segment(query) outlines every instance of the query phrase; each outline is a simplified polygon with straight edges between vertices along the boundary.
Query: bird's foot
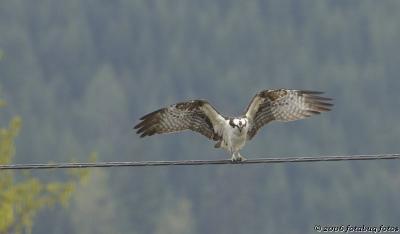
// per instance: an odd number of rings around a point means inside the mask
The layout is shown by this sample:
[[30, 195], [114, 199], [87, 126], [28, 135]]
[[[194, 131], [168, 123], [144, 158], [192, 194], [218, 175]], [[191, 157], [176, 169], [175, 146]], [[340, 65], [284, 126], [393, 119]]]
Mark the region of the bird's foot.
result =
[[243, 157], [239, 152], [237, 156], [238, 161], [242, 162], [248, 160], [244, 157]]
[[232, 154], [231, 161], [235, 163], [242, 162], [246, 160], [247, 159], [240, 154], [241, 153], [235, 153], [237, 154]]
[[234, 153], [231, 158], [231, 160], [233, 163], [238, 162], [236, 157]]

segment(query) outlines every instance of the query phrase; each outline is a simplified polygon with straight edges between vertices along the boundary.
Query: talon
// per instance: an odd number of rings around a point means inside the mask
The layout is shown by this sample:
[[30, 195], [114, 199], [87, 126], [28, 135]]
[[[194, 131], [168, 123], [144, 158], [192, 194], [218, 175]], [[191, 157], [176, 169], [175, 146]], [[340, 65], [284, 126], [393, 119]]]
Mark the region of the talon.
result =
[[237, 157], [236, 157], [231, 161], [234, 163], [239, 163], [243, 160], [241, 158]]
[[231, 160], [233, 163], [237, 161], [237, 159], [234, 155], [233, 157], [232, 155]]
[[233, 154], [231, 158], [232, 163], [238, 163], [242, 162], [246, 160], [246, 158], [242, 156], [238, 153], [237, 154]]
[[238, 160], [238, 161], [242, 162], [248, 160], [239, 153], [237, 158]]

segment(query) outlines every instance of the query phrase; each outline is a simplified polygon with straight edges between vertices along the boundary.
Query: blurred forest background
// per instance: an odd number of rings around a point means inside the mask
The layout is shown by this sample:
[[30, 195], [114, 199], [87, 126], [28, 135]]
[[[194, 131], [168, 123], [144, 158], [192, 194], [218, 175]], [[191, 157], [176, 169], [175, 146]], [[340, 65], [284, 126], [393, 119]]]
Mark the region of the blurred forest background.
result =
[[[213, 148], [213, 143], [198, 134], [186, 133], [140, 139], [132, 129], [141, 116], [155, 109], [184, 100], [198, 98], [207, 99], [224, 114], [240, 114], [257, 91], [269, 88], [288, 88], [320, 90], [335, 99], [334, 111], [307, 120], [285, 124], [274, 123], [264, 128], [241, 153], [248, 158], [280, 156], [306, 156], [328, 154], [364, 154], [400, 152], [399, 140], [400, 36], [400, 1], [349, 0], [245, 0], [204, 0], [198, 1], [166, 0], [2, 0], [0, 4], [0, 98], [8, 102], [8, 107], [0, 110], [0, 124], [4, 127], [13, 116], [20, 115], [23, 124], [16, 142], [15, 163], [86, 161], [90, 152], [97, 151], [99, 161], [209, 159], [224, 159], [229, 157], [228, 153]], [[152, 233], [161, 234], [214, 233], [225, 234], [248, 233], [311, 233], [315, 224], [396, 225], [400, 219], [400, 163], [396, 161], [369, 161], [271, 165], [94, 169], [87, 183], [77, 188], [67, 209], [58, 205], [40, 212], [34, 221], [33, 233]], [[30, 173], [44, 181], [65, 178], [63, 170], [50, 170]]]

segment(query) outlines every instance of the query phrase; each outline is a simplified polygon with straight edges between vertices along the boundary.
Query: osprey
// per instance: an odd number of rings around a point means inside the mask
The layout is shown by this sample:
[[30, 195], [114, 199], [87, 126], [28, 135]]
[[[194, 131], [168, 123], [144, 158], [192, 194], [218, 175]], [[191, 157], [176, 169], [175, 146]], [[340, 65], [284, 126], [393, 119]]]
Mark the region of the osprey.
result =
[[210, 104], [204, 100], [194, 100], [175, 104], [168, 107], [157, 110], [140, 118], [141, 122], [134, 127], [139, 135], [142, 137], [150, 136], [155, 134], [168, 133], [186, 130], [191, 130], [199, 133], [216, 142], [215, 148], [225, 148], [231, 155], [231, 160], [235, 162], [246, 159], [238, 153], [243, 147], [245, 143], [253, 138], [261, 127], [274, 120], [284, 122], [292, 121], [302, 119], [323, 112], [330, 111], [330, 107], [334, 105], [329, 102], [333, 99], [319, 96], [322, 92], [303, 90], [275, 89], [261, 91], [254, 96], [243, 115], [236, 117], [229, 117], [222, 115]]

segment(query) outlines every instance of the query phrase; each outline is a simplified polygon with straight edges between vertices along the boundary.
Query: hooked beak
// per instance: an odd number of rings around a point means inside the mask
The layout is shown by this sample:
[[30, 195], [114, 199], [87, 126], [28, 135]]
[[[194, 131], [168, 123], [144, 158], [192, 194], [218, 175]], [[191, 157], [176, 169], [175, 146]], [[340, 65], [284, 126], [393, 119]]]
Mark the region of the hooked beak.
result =
[[238, 126], [240, 133], [242, 131], [243, 127], [244, 126]]

